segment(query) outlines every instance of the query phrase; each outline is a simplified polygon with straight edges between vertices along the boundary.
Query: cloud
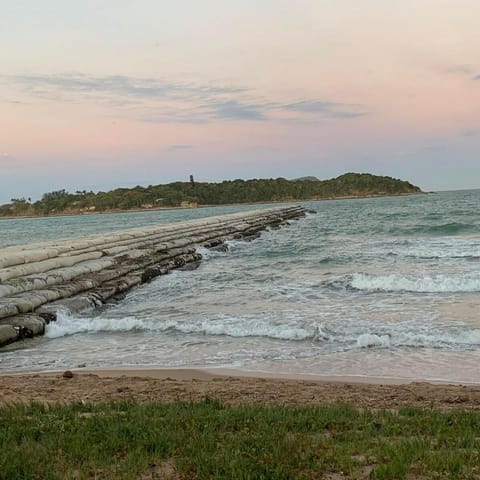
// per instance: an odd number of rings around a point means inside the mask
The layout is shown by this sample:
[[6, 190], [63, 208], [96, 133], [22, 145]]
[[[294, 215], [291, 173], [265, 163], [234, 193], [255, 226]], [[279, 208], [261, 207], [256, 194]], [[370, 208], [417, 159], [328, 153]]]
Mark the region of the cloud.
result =
[[78, 95], [92, 95], [100, 93], [128, 98], [147, 99], [180, 99], [203, 98], [216, 95], [243, 93], [246, 89], [241, 87], [232, 87], [223, 85], [203, 84], [197, 84], [190, 82], [174, 82], [161, 79], [132, 77], [119, 75], [99, 76], [91, 76], [79, 73], [71, 74], [41, 75], [21, 75], [3, 76], [2, 79], [8, 79], [20, 86], [30, 89], [31, 93], [43, 95], [47, 98], [55, 99], [59, 91], [65, 94], [71, 94], [72, 99], [78, 98]]
[[441, 144], [432, 144], [430, 145], [426, 145], [419, 149], [421, 150], [418, 151], [423, 152], [440, 152], [445, 150], [448, 148], [447, 145]]
[[311, 123], [327, 119], [349, 119], [363, 116], [369, 114], [362, 105], [345, 104], [325, 99], [305, 99], [294, 101], [280, 102], [258, 97], [253, 89], [242, 86], [230, 85], [219, 82], [174, 81], [163, 78], [144, 78], [121, 75], [96, 76], [79, 73], [66, 73], [64, 74], [44, 74], [0, 75], [0, 82], [22, 91], [24, 95], [45, 101], [67, 103], [93, 103], [115, 109], [115, 115], [131, 118], [144, 122], [155, 123], [185, 123], [196, 124], [213, 122], [221, 120], [228, 121], [254, 122], [274, 121]]
[[369, 113], [363, 107], [359, 105], [336, 103], [336, 102], [317, 100], [304, 100], [297, 102], [288, 104], [284, 106], [286, 110], [303, 113], [320, 115], [324, 117], [337, 118], [353, 118], [366, 115]]
[[243, 103], [237, 100], [226, 100], [228, 101], [219, 102], [211, 104], [206, 107], [215, 118], [226, 120], [252, 120], [257, 121], [266, 119], [266, 106]]
[[465, 129], [467, 130], [462, 130], [460, 133], [461, 136], [466, 137], [471, 137], [475, 136], [480, 135], [480, 129]]
[[453, 66], [447, 69], [446, 68], [447, 73], [459, 75], [466, 77], [474, 81], [480, 81], [480, 73], [478, 73], [478, 67], [473, 65], [465, 64], [463, 65], [459, 65]]
[[189, 150], [193, 148], [193, 145], [185, 144], [174, 144], [176, 145], [171, 145], [166, 149], [169, 151], [176, 151]]
[[2, 98], [0, 98], [0, 103], [7, 104], [22, 104], [25, 103], [17, 100], [14, 100]]
[[12, 156], [9, 154], [5, 152], [0, 152], [0, 160], [7, 160], [12, 159]]
[[473, 74], [475, 70], [473, 66], [469, 64], [461, 64], [459, 65], [454, 65], [446, 69], [446, 72], [451, 74], [464, 75], [469, 75]]

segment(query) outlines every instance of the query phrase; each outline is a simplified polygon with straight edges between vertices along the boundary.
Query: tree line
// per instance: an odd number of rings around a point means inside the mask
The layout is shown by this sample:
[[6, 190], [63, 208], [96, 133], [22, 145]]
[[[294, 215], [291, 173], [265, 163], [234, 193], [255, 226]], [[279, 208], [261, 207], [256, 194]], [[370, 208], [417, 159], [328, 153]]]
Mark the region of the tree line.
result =
[[0, 216], [45, 215], [68, 213], [102, 212], [116, 210], [146, 209], [176, 207], [188, 207], [200, 205], [217, 205], [237, 203], [271, 202], [297, 200], [309, 200], [346, 197], [357, 197], [377, 195], [394, 195], [420, 193], [421, 189], [408, 182], [386, 176], [378, 176], [370, 174], [347, 173], [336, 178], [322, 181], [309, 179], [289, 180], [282, 178], [271, 179], [229, 180], [217, 183], [195, 182], [191, 176], [190, 182], [176, 182], [145, 187], [139, 186], [132, 188], [119, 188], [108, 192], [78, 191], [70, 193], [64, 189], [45, 193], [39, 201], [32, 202], [30, 198], [15, 198], [9, 203], [0, 206]]

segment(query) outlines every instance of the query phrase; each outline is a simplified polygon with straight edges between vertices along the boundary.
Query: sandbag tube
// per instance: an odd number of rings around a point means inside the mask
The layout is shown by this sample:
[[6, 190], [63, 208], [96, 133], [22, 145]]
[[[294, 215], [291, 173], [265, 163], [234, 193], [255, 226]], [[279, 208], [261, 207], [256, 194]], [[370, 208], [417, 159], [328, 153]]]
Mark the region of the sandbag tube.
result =
[[196, 247], [201, 246], [217, 250], [227, 250], [225, 240], [235, 239], [254, 240], [268, 227], [279, 228], [288, 220], [303, 217], [307, 211], [301, 206], [288, 207], [256, 210], [189, 221], [105, 233], [84, 237], [9, 247], [0, 250], [0, 347], [19, 340], [43, 334], [47, 323], [56, 320], [58, 311], [76, 313], [86, 309], [98, 307], [114, 299], [119, 299], [130, 289], [177, 268], [194, 268], [202, 258]]

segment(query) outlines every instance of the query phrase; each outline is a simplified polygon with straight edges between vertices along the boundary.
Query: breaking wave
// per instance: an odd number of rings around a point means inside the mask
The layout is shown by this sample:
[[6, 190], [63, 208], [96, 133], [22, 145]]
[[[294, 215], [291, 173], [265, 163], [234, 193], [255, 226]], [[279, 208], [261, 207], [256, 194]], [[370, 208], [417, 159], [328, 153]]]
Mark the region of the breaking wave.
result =
[[361, 348], [371, 348], [375, 347], [388, 348], [394, 347], [427, 348], [440, 348], [469, 350], [478, 348], [480, 345], [480, 329], [475, 329], [467, 331], [447, 332], [436, 333], [430, 332], [394, 332], [383, 334], [370, 333], [362, 334], [357, 337], [357, 346]]
[[480, 259], [480, 243], [478, 239], [468, 239], [452, 238], [454, 239], [417, 242], [408, 241], [403, 244], [399, 243], [387, 253], [388, 255], [408, 258], [429, 259]]
[[366, 334], [361, 334], [357, 339], [357, 346], [362, 348], [369, 347], [391, 347], [390, 336], [388, 335]]
[[149, 330], [151, 321], [139, 319], [133, 317], [115, 318], [116, 319], [97, 317], [87, 318], [74, 316], [64, 313], [59, 313], [55, 322], [52, 322], [46, 326], [45, 337], [50, 338], [57, 338], [82, 333], [107, 332], [128, 332]]
[[317, 344], [328, 344], [335, 351], [342, 351], [360, 348], [396, 348], [403, 347], [418, 348], [475, 349], [480, 346], [480, 329], [430, 329], [416, 330], [413, 325], [389, 325], [382, 327], [380, 331], [368, 331], [371, 327], [364, 325], [344, 328], [340, 324], [338, 329], [324, 328], [316, 323], [302, 326], [300, 322], [291, 321], [290, 323], [280, 324], [264, 319], [223, 317], [212, 320], [201, 319], [195, 322], [142, 320], [131, 317], [117, 318], [96, 317], [86, 318], [64, 315], [59, 316], [58, 320], [47, 325], [45, 337], [55, 338], [79, 334], [90, 334], [102, 332], [150, 332], [154, 334], [193, 334], [205, 336], [258, 337], [288, 341], [307, 341]]
[[133, 317], [114, 318], [100, 317], [92, 317], [86, 318], [60, 314], [56, 322], [50, 323], [46, 329], [45, 336], [49, 338], [55, 338], [82, 333], [111, 332], [123, 332], [148, 331], [160, 333], [176, 332], [185, 334], [220, 335], [235, 337], [267, 337], [282, 340], [304, 340], [313, 338], [316, 333], [315, 329], [308, 330], [299, 325], [291, 324], [277, 324], [252, 318], [223, 317], [213, 320], [201, 319], [197, 321], [187, 321], [169, 320], [165, 321], [140, 319]]
[[432, 276], [418, 277], [411, 275], [389, 274], [391, 275], [373, 275], [361, 273], [354, 273], [346, 282], [346, 286], [360, 291], [375, 292], [391, 292], [446, 293], [461, 293], [480, 292], [480, 273], [448, 275], [440, 274]]
[[228, 252], [226, 251], [213, 250], [208, 248], [202, 247], [201, 246], [196, 248], [197, 253], [201, 254], [203, 260], [207, 260], [212, 258], [224, 256], [228, 254]]

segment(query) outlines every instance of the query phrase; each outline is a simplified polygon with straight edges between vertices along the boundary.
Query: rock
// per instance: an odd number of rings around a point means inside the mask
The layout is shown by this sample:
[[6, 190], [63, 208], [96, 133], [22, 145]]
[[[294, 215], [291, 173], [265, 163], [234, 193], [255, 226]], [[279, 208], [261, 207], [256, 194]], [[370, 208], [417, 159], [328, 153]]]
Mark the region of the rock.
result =
[[229, 249], [227, 244], [226, 243], [222, 243], [215, 246], [211, 247], [210, 248], [211, 251], [220, 252], [227, 252]]
[[192, 271], [197, 269], [200, 265], [200, 261], [195, 261], [193, 262], [187, 263], [187, 264], [181, 267], [179, 267], [179, 270], [184, 271]]
[[11, 317], [4, 319], [0, 319], [0, 325], [10, 325], [14, 327], [20, 327], [23, 337], [32, 338], [33, 336], [42, 335], [45, 330], [45, 320], [39, 316], [30, 314], [23, 315], [19, 315]]
[[206, 248], [211, 248], [222, 243], [222, 240], [218, 239], [214, 239], [216, 240], [209, 241], [203, 244], [203, 247]]
[[68, 371], [63, 372], [63, 378], [69, 379], [73, 378], [74, 374], [70, 370], [66, 370]]
[[16, 341], [19, 337], [19, 329], [11, 325], [0, 325], [0, 347]]

